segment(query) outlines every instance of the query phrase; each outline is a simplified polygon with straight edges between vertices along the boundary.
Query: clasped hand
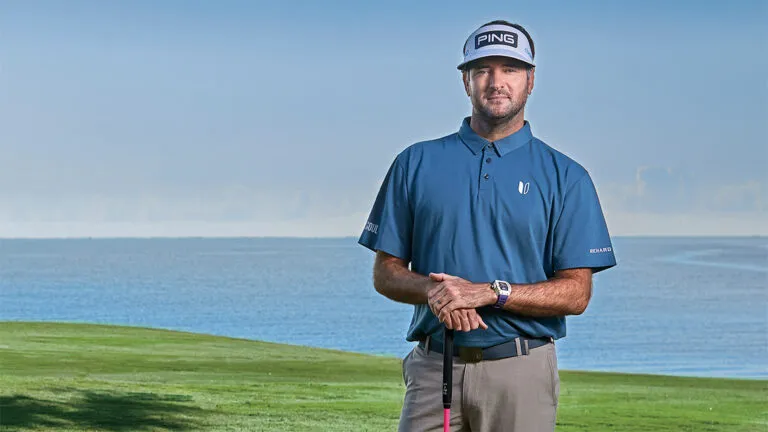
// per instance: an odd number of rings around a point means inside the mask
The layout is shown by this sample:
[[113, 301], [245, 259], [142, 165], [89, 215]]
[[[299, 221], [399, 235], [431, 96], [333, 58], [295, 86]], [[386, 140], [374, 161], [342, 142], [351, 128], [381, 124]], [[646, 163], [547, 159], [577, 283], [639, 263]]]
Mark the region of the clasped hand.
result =
[[428, 304], [433, 313], [445, 324], [446, 328], [461, 331], [468, 331], [480, 328], [487, 329], [488, 327], [474, 308], [487, 305], [494, 295], [488, 287], [465, 280], [459, 277], [441, 273], [430, 273], [429, 278], [437, 284], [428, 291]]

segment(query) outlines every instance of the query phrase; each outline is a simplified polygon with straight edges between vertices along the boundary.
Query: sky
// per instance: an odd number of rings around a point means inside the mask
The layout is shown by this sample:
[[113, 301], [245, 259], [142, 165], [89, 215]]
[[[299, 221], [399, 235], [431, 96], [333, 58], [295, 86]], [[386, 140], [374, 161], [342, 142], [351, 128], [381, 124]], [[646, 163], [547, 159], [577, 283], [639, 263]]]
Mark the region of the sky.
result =
[[40, 1], [0, 0], [0, 237], [249, 236], [358, 236], [362, 230], [379, 186], [395, 155], [413, 143], [454, 133], [472, 109], [456, 69], [465, 38], [482, 23], [501, 18], [524, 25], [535, 41], [537, 67], [535, 88], [525, 111], [535, 136], [582, 164], [594, 179], [611, 235], [768, 235], [768, 1], [479, 1], [327, 1], [234, 1], [228, 0]]

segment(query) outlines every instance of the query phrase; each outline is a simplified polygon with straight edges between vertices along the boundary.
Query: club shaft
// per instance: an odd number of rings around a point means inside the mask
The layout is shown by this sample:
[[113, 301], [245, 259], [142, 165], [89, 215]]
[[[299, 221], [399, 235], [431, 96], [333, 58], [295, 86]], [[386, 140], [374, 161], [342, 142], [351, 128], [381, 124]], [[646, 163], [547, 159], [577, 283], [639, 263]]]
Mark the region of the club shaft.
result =
[[453, 356], [453, 341], [454, 331], [452, 330], [446, 329], [444, 333], [443, 373], [443, 383], [442, 392], [444, 409], [450, 409], [452, 397], [452, 378]]

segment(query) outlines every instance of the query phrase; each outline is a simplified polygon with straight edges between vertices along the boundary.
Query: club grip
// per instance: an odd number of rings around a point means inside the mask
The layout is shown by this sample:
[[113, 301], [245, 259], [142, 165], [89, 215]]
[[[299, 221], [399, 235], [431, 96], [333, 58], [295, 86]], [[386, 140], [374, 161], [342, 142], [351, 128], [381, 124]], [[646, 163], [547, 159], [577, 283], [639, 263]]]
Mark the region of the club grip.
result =
[[444, 335], [443, 366], [443, 380], [442, 393], [444, 409], [450, 409], [452, 397], [452, 377], [453, 355], [453, 341], [454, 331], [445, 328]]

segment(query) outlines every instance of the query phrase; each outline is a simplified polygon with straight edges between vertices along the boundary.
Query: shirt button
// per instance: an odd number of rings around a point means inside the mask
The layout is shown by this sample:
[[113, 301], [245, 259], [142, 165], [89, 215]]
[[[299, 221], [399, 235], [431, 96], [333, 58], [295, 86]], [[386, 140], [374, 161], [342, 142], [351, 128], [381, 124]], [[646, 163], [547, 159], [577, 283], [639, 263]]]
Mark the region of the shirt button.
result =
[[486, 161], [486, 163], [491, 163], [492, 159], [491, 158], [487, 158]]
[[486, 180], [489, 179], [490, 175], [489, 177], [489, 174], [486, 173], [484, 176], [484, 177]]

